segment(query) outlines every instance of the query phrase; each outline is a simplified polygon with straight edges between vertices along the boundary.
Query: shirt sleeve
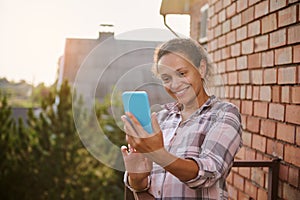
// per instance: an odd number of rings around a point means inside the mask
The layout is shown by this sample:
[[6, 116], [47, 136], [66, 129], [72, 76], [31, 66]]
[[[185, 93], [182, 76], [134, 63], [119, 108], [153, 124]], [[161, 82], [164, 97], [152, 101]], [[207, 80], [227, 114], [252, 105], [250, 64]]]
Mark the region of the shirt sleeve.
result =
[[197, 177], [184, 183], [191, 188], [209, 187], [216, 183], [221, 178], [225, 179], [228, 174], [233, 163], [234, 157], [242, 145], [241, 132], [241, 120], [240, 115], [238, 109], [234, 106], [230, 104], [230, 105], [223, 108], [218, 111], [215, 118], [212, 123], [201, 146], [201, 152], [199, 156], [185, 157], [188, 159], [193, 159], [198, 165], [199, 169]]

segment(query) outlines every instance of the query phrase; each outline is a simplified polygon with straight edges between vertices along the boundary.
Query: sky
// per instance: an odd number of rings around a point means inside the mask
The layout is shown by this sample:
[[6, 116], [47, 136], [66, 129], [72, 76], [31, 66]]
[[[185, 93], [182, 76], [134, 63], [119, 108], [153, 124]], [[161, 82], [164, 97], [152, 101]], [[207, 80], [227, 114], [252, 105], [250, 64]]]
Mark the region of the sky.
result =
[[[25, 80], [29, 83], [36, 85], [42, 82], [49, 86], [56, 80], [58, 67], [57, 64], [59, 57], [63, 55], [65, 42], [65, 38], [89, 38], [94, 39], [98, 38], [100, 28], [99, 24], [113, 24], [116, 37], [130, 31], [139, 29], [150, 28], [163, 29], [167, 30], [163, 22], [163, 18], [159, 13], [161, 0], [26, 0], [0, 0], [0, 78], [4, 77], [11, 81], [17, 82], [21, 80]], [[189, 17], [186, 15], [171, 15], [167, 17], [167, 23], [176, 31], [187, 36], [189, 35]]]

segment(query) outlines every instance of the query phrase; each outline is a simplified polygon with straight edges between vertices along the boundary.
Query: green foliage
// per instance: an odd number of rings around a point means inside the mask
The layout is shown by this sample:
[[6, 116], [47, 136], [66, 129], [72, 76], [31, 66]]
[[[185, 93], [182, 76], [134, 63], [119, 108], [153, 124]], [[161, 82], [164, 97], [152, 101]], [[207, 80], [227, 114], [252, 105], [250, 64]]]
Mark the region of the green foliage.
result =
[[[61, 86], [59, 90], [51, 91], [41, 100], [41, 111], [38, 117], [35, 115], [33, 110], [29, 108], [27, 126], [20, 119], [17, 124], [11, 117], [11, 109], [7, 104], [7, 100], [3, 96], [0, 110], [0, 180], [0, 199], [92, 199], [123, 199], [123, 190], [122, 177], [123, 173], [112, 169], [106, 166], [94, 158], [86, 149], [83, 145], [76, 131], [72, 110], [72, 98], [71, 89], [66, 81]], [[96, 105], [96, 111], [100, 126], [104, 127], [104, 131], [108, 138], [116, 144], [124, 144], [124, 135], [115, 123], [110, 111], [111, 103], [107, 100]], [[83, 126], [89, 127], [90, 121], [90, 117], [84, 109], [82, 99], [75, 97], [74, 102], [76, 102], [73, 109], [76, 109]]]

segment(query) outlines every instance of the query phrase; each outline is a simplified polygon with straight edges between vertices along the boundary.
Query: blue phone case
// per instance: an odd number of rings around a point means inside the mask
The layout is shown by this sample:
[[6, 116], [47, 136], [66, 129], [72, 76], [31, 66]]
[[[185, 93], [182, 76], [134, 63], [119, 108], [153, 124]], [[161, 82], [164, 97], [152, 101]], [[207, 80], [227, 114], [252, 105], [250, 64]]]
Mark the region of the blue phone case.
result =
[[154, 132], [153, 131], [151, 121], [151, 114], [149, 102], [147, 93], [144, 91], [127, 91], [122, 94], [122, 99], [124, 107], [125, 112], [131, 112], [137, 119], [143, 127], [149, 134]]

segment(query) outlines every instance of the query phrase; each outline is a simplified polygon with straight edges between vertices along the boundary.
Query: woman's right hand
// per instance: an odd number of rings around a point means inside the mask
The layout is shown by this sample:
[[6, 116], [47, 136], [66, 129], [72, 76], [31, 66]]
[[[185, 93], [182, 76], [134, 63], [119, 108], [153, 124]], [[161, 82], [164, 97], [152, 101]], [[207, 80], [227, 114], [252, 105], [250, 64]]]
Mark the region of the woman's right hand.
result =
[[128, 145], [130, 147], [123, 146], [121, 147], [121, 151], [122, 153], [125, 166], [127, 172], [129, 177], [128, 180], [131, 187], [137, 189], [142, 189], [146, 187], [148, 182], [148, 177], [152, 168], [153, 163], [141, 153], [140, 153], [136, 151]]

